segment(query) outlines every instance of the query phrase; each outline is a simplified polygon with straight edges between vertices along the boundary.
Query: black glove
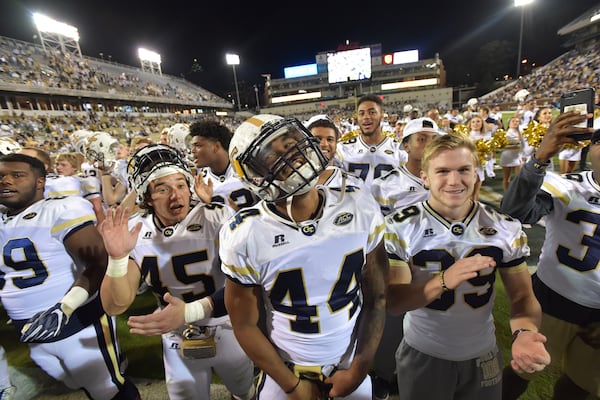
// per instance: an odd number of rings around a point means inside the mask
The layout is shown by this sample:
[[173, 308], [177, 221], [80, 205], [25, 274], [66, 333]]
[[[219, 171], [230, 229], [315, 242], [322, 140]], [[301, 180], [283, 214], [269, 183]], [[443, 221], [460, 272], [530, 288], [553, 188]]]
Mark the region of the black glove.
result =
[[68, 323], [70, 315], [67, 314], [63, 308], [62, 303], [58, 303], [46, 311], [37, 313], [25, 324], [21, 331], [21, 336], [20, 340], [25, 343], [30, 342], [44, 342], [55, 338], [60, 335], [61, 331]]

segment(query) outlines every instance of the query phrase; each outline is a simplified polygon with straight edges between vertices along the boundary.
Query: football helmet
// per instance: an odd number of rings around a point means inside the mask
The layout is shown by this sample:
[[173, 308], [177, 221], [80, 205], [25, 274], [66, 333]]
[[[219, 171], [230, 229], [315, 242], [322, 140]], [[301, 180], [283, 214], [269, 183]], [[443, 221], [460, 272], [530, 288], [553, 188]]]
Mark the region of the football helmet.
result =
[[236, 129], [231, 141], [229, 151], [230, 161], [236, 172], [246, 184], [261, 198], [268, 202], [275, 202], [299, 194], [305, 193], [315, 184], [320, 173], [324, 171], [327, 165], [327, 160], [319, 148], [319, 141], [304, 126], [300, 121], [294, 118], [284, 118], [275, 115], [263, 114], [249, 118]]
[[104, 166], [109, 167], [115, 163], [120, 144], [118, 140], [110, 135], [109, 133], [97, 131], [88, 136], [85, 141], [86, 145], [85, 148], [85, 156], [91, 161], [95, 163], [102, 163]]
[[18, 142], [11, 138], [7, 137], [0, 137], [0, 155], [7, 155], [7, 154], [19, 152], [21, 150], [21, 146]]
[[168, 140], [168, 144], [186, 155], [189, 151], [191, 138], [188, 124], [178, 123], [169, 128], [167, 136]]
[[189, 167], [184, 158], [183, 154], [175, 148], [167, 145], [159, 144], [150, 144], [140, 149], [133, 154], [128, 164], [128, 175], [130, 187], [132, 187], [136, 190], [138, 203], [142, 203], [147, 189], [150, 182], [159, 178], [176, 173], [182, 173], [188, 182], [191, 191], [194, 184], [194, 179]]
[[85, 130], [76, 130], [71, 134], [74, 144], [75, 150], [81, 154], [86, 155], [87, 139], [95, 133], [93, 131]]

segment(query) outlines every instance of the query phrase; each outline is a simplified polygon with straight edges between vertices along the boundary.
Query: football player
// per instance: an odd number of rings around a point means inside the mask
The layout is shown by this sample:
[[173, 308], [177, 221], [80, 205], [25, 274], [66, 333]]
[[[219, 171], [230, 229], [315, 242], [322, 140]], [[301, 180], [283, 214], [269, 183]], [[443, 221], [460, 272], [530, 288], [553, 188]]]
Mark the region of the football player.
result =
[[134, 399], [138, 397], [137, 388], [119, 372], [120, 357], [116, 334], [115, 319], [104, 314], [97, 291], [106, 265], [107, 257], [100, 235], [94, 226], [95, 216], [90, 203], [78, 196], [44, 199], [45, 168], [41, 160], [22, 154], [11, 154], [0, 157], [0, 203], [5, 207], [1, 214], [0, 242], [4, 256], [0, 262], [0, 286], [2, 303], [14, 325], [21, 333], [21, 341], [29, 344], [31, 358], [48, 374], [73, 389], [83, 388], [92, 399]]
[[131, 333], [145, 335], [162, 335], [163, 355], [167, 388], [170, 399], [209, 399], [213, 368], [236, 399], [249, 400], [254, 396], [253, 377], [253, 366], [236, 341], [225, 310], [223, 299], [224, 274], [220, 270], [217, 239], [221, 224], [232, 215], [232, 209], [220, 204], [191, 204], [193, 178], [182, 154], [173, 147], [157, 144], [144, 147], [135, 153], [130, 160], [130, 181], [138, 195], [138, 204], [148, 212], [138, 214], [128, 221], [129, 212], [120, 207], [107, 211], [106, 222], [99, 227], [110, 257], [106, 275], [101, 285], [102, 302], [109, 315], [122, 314], [133, 303], [141, 278], [146, 281], [159, 300], [159, 311], [145, 316], [131, 316], [128, 321]]
[[[328, 161], [320, 151], [318, 140], [295, 118], [286, 119], [273, 115], [257, 115], [242, 123], [233, 136], [229, 151], [231, 163], [247, 185], [263, 200], [254, 206], [239, 211], [220, 231], [222, 269], [227, 275], [225, 299], [235, 334], [243, 348], [263, 373], [259, 379], [259, 398], [272, 399], [343, 397], [349, 399], [372, 399], [370, 379], [365, 379], [381, 336], [384, 321], [386, 282], [388, 263], [383, 244], [383, 218], [370, 194], [351, 186], [331, 189], [325, 186], [315, 186], [319, 175], [326, 167]], [[263, 298], [267, 315], [267, 335], [263, 334], [257, 323]]]
[[237, 210], [254, 205], [259, 199], [243, 183], [232, 168], [229, 162], [228, 152], [232, 134], [228, 127], [214, 119], [202, 119], [191, 124], [189, 128], [191, 139], [190, 144], [192, 156], [198, 170], [195, 180], [195, 191], [202, 201], [207, 203], [214, 202], [231, 205]]
[[[409, 120], [404, 129], [402, 143], [408, 156], [406, 164], [400, 166], [373, 180], [371, 191], [375, 199], [379, 203], [383, 214], [387, 215], [396, 210], [427, 199], [429, 194], [420, 176], [421, 168], [421, 161], [425, 146], [438, 135], [442, 134], [437, 125], [432, 119], [425, 117]], [[395, 352], [402, 339], [403, 314], [395, 316], [387, 313], [383, 336], [375, 358], [373, 379], [374, 383], [374, 396], [376, 400], [386, 399], [386, 395], [395, 379]], [[390, 277], [391, 281], [400, 283], [410, 281], [410, 277], [408, 273], [406, 276], [396, 275]]]
[[378, 178], [374, 179], [371, 189], [372, 194], [380, 205], [383, 214], [387, 215], [396, 210], [427, 199], [429, 193], [420, 176], [421, 168], [421, 161], [425, 146], [435, 137], [442, 134], [437, 125], [432, 119], [425, 117], [409, 120], [406, 125], [402, 142], [408, 158], [406, 164], [398, 167]]
[[333, 187], [340, 187], [344, 185], [351, 185], [359, 187], [364, 186], [364, 182], [353, 175], [349, 174], [341, 168], [339, 160], [336, 158], [338, 141], [340, 137], [340, 131], [333, 121], [326, 115], [320, 114], [312, 117], [307, 121], [305, 125], [309, 130], [319, 141], [320, 148], [323, 154], [328, 160], [328, 164], [326, 168], [320, 175], [317, 183]]
[[367, 95], [360, 98], [358, 102], [358, 123], [361, 133], [355, 137], [340, 143], [337, 150], [344, 169], [365, 181], [367, 187], [371, 186], [373, 180], [407, 161], [407, 153], [402, 149], [401, 144], [383, 133], [381, 125], [383, 118], [383, 103], [380, 97], [376, 95]]
[[[600, 319], [600, 270], [598, 266], [600, 242], [600, 200], [600, 135], [598, 131], [591, 136], [589, 154], [593, 170], [575, 174], [559, 175], [545, 171], [551, 160], [565, 144], [577, 145], [577, 141], [569, 136], [575, 133], [589, 133], [594, 129], [575, 126], [593, 115], [584, 116], [574, 112], [560, 114], [545, 134], [538, 149], [509, 185], [501, 204], [501, 210], [525, 223], [533, 224], [545, 216], [546, 234], [536, 272], [533, 276], [533, 288], [543, 310], [541, 329], [548, 338], [548, 347], [554, 364], [561, 367], [562, 373], [555, 385], [553, 399], [565, 399], [574, 400], [600, 396]], [[524, 374], [512, 364], [504, 370], [504, 399], [515, 399], [526, 390], [528, 381], [533, 375]]]
[[471, 197], [476, 183], [478, 158], [474, 142], [461, 135], [451, 134], [437, 137], [427, 145], [423, 154], [421, 178], [430, 189], [429, 200], [401, 209], [386, 217], [386, 246], [392, 270], [409, 268], [413, 280], [408, 284], [391, 283], [388, 292], [388, 310], [397, 313], [406, 312], [404, 323], [404, 337], [396, 354], [399, 397], [403, 399], [501, 399], [502, 364], [496, 342], [492, 312], [494, 300], [494, 283], [498, 269], [509, 298], [511, 315], [510, 324], [513, 333], [512, 354], [514, 367], [529, 372], [542, 370], [551, 360], [544, 347], [545, 337], [538, 332], [541, 315], [540, 307], [533, 293], [526, 261], [529, 251], [527, 240], [519, 222], [475, 201]]

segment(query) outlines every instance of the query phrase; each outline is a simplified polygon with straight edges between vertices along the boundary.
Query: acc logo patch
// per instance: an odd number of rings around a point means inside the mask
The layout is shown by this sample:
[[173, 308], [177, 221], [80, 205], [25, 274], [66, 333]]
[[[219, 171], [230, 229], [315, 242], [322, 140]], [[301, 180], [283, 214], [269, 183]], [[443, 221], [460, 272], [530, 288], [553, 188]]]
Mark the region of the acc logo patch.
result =
[[342, 226], [347, 224], [351, 222], [353, 219], [353, 214], [347, 212], [339, 215], [334, 219], [334, 225]]
[[491, 236], [496, 234], [498, 233], [497, 230], [492, 227], [483, 227], [479, 229], [479, 231], [480, 233], [487, 236]]
[[455, 223], [450, 227], [451, 233], [457, 236], [461, 236], [465, 231], [466, 230], [465, 226], [461, 223]]
[[392, 150], [388, 149], [384, 151], [384, 153], [389, 154], [393, 154], [394, 152]]
[[37, 214], [36, 212], [33, 212], [29, 213], [22, 217], [24, 218], [22, 219], [29, 220], [34, 218], [38, 215]]
[[198, 224], [192, 224], [187, 227], [187, 230], [192, 232], [201, 230], [202, 229], [202, 225]]
[[169, 227], [164, 229], [163, 234], [165, 237], [169, 237], [173, 235], [174, 233], [174, 229], [171, 227]]

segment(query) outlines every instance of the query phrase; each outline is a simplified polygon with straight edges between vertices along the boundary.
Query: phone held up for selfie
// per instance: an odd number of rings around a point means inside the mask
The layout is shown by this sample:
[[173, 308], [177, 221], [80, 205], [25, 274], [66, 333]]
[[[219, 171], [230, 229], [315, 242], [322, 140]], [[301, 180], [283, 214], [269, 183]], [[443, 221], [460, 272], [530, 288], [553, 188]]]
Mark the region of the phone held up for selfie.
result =
[[[561, 113], [572, 111], [576, 111], [582, 114], [594, 113], [595, 90], [592, 87], [573, 91], [562, 94], [560, 99]], [[574, 133], [568, 136], [576, 140], [589, 140], [592, 134], [587, 132], [581, 133]], [[579, 127], [593, 127], [593, 119], [589, 119], [575, 126]]]

